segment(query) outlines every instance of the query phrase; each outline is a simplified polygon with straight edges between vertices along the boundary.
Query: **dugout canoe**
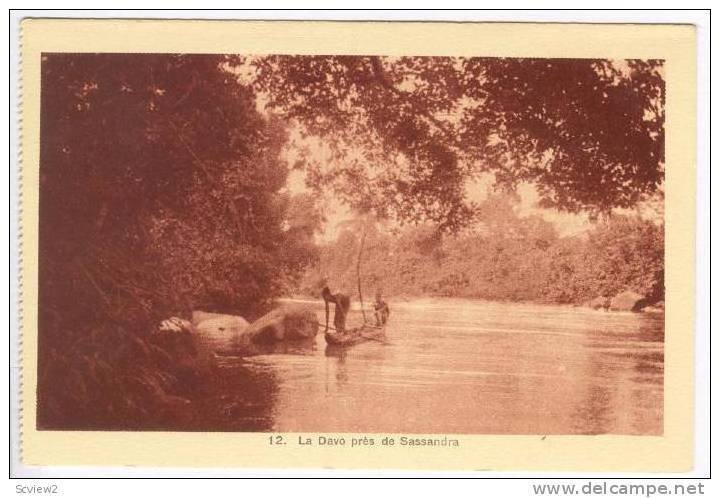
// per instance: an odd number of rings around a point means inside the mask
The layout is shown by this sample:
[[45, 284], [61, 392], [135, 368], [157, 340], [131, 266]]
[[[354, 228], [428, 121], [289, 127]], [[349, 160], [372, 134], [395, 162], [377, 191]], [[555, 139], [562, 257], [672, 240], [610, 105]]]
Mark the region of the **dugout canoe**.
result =
[[339, 348], [344, 348], [353, 346], [364, 342], [371, 341], [385, 342], [385, 327], [378, 327], [367, 325], [348, 330], [345, 333], [331, 332], [325, 332], [325, 339], [328, 347]]

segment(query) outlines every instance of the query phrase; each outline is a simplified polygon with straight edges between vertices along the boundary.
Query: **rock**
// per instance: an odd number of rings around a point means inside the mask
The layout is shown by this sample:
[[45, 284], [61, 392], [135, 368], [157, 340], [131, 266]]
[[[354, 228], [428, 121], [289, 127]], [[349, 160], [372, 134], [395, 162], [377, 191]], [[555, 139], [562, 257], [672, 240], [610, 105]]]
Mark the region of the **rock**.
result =
[[234, 349], [243, 339], [243, 335], [249, 325], [245, 319], [239, 316], [195, 311], [193, 314], [193, 323], [198, 344], [202, 348], [210, 351], [223, 352]]
[[664, 313], [664, 309], [663, 307], [659, 307], [655, 305], [651, 305], [643, 308], [642, 311], [648, 313]]
[[270, 312], [251, 324], [240, 316], [194, 311], [192, 318], [192, 327], [198, 348], [202, 353], [235, 353], [239, 351], [252, 351], [255, 344], [274, 344], [286, 341], [296, 342], [305, 339], [311, 340], [316, 336], [319, 329], [319, 325], [316, 314], [310, 307], [294, 305], [280, 307]]
[[193, 324], [186, 320], [182, 319], [178, 317], [172, 317], [162, 321], [158, 327], [157, 332], [174, 332], [178, 333], [185, 332], [192, 332]]
[[[191, 320], [194, 326], [196, 326], [201, 322], [214, 319], [221, 318], [225, 318], [230, 317], [235, 315], [224, 314], [220, 313], [216, 313], [197, 310], [192, 312], [192, 316]], [[237, 318], [242, 318], [241, 316]]]
[[587, 306], [593, 309], [608, 309], [612, 303], [609, 297], [600, 296], [593, 299], [587, 303]]
[[196, 333], [203, 335], [209, 335], [224, 336], [236, 334], [241, 334], [250, 324], [242, 317], [233, 315], [214, 315], [213, 317], [197, 322], [195, 326]]
[[658, 313], [663, 313], [665, 309], [665, 306], [664, 301], [657, 301], [651, 305], [647, 306], [642, 309], [643, 312]]
[[319, 329], [319, 323], [316, 315], [312, 308], [304, 306], [284, 306], [270, 312], [254, 322], [246, 329], [245, 334], [251, 342], [265, 343], [310, 339], [315, 337]]
[[647, 300], [641, 295], [632, 291], [624, 291], [614, 297], [610, 304], [610, 309], [614, 311], [640, 311], [643, 307], [647, 305]]

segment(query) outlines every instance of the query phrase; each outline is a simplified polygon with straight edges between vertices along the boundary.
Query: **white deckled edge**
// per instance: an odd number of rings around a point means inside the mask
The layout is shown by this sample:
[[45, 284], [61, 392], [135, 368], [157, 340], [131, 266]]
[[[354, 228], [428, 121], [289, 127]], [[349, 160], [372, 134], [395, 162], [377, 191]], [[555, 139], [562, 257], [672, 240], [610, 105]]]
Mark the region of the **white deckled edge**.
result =
[[17, 380], [11, 384], [16, 387], [16, 393], [14, 397], [16, 418], [12, 424], [16, 436], [12, 445], [17, 445], [16, 458], [16, 463], [23, 465], [23, 392], [23, 310], [24, 300], [23, 277], [23, 191], [22, 148], [23, 126], [23, 82], [22, 59], [23, 35], [22, 18], [17, 18], [13, 20], [17, 27], [16, 59], [17, 63], [17, 78], [11, 78], [11, 84], [16, 87], [15, 97], [11, 111], [16, 116], [15, 147], [11, 152], [17, 162], [14, 168], [16, 175], [16, 181], [11, 187], [11, 195], [16, 195], [14, 204], [17, 210], [15, 217], [16, 226], [15, 241], [17, 254], [14, 259], [16, 266], [16, 307], [14, 330], [17, 334], [16, 347], [15, 351], [11, 351], [11, 380], [14, 373]]

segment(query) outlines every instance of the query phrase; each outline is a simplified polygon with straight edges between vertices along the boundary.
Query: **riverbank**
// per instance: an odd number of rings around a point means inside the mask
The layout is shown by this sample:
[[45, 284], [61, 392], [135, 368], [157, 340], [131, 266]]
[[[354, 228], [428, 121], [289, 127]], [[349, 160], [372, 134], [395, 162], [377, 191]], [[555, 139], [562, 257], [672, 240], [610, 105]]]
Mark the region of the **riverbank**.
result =
[[[625, 309], [611, 309], [612, 298], [598, 298], [580, 303], [572, 303], [554, 302], [550, 300], [534, 300], [488, 299], [470, 296], [416, 295], [403, 294], [397, 295], [389, 295], [383, 294], [383, 299], [390, 304], [407, 303], [426, 303], [422, 305], [430, 305], [437, 300], [455, 300], [459, 302], [493, 303], [550, 306], [566, 308], [582, 308], [607, 311], [626, 311], [660, 313], [664, 311], [664, 301], [656, 301], [652, 302], [638, 295], [635, 301], [645, 300], [643, 306], [635, 310], [630, 306]], [[322, 303], [322, 298], [304, 293], [296, 293], [286, 297], [276, 299], [275, 303], [279, 304], [286, 303], [309, 304]], [[360, 301], [357, 296], [351, 294], [351, 310], [361, 311]], [[374, 299], [371, 295], [370, 299], [364, 299], [364, 310], [372, 311]]]

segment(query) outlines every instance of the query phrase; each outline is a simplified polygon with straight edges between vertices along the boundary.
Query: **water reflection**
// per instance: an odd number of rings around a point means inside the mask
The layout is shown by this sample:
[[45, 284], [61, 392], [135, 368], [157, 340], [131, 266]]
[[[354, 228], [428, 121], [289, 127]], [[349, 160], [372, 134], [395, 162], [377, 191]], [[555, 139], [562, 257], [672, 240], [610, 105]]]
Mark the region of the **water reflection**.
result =
[[[326, 349], [322, 334], [309, 344], [285, 346], [226, 361], [226, 369], [240, 366], [255, 374], [245, 392], [263, 394], [262, 404], [269, 404], [263, 424], [249, 418], [240, 408], [236, 415], [249, 425], [243, 430], [439, 433], [519, 434], [663, 434], [663, 315], [616, 313], [550, 306], [493, 303], [447, 299], [431, 299], [393, 304], [393, 319], [387, 329], [388, 344], [371, 341], [346, 349]], [[263, 383], [271, 392], [262, 392]], [[357, 314], [349, 320], [361, 321]]]

